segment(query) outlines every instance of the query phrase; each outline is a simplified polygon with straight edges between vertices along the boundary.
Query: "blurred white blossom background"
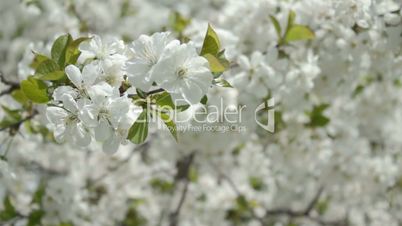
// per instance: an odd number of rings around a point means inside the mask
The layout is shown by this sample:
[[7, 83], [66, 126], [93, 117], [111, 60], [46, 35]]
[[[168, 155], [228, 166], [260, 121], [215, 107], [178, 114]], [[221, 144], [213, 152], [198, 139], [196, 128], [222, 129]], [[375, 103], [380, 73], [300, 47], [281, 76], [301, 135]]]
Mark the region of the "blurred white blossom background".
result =
[[[177, 39], [190, 39], [196, 48], [201, 48], [209, 24], [213, 26], [219, 37], [231, 67], [222, 75], [234, 88], [214, 87], [208, 90], [206, 106], [222, 103], [226, 106], [247, 106], [241, 117], [245, 131], [209, 132], [179, 131], [177, 143], [168, 130], [158, 129], [156, 123], [150, 125], [148, 138], [144, 143], [121, 145], [113, 156], [102, 151], [102, 144], [94, 142], [85, 147], [78, 147], [74, 143], [57, 144], [46, 131], [50, 128], [43, 106], [37, 106], [38, 115], [17, 131], [1, 130], [0, 135], [0, 225], [11, 226], [207, 226], [398, 226], [402, 223], [402, 3], [398, 0], [184, 0], [0, 0], [0, 68], [2, 75], [0, 90], [4, 92], [34, 72], [30, 65], [36, 52], [50, 54], [53, 41], [62, 34], [69, 33], [75, 38], [95, 34], [101, 37], [115, 37], [129, 44], [143, 34], [150, 35], [156, 32], [168, 31]], [[285, 42], [278, 35], [276, 21], [284, 34], [290, 12], [295, 12], [295, 23], [308, 27], [314, 34], [314, 39]], [[267, 132], [255, 123], [254, 109], [272, 96], [275, 100], [275, 133]], [[0, 105], [17, 110], [21, 105], [9, 95], [0, 95]], [[180, 114], [181, 118], [196, 114], [199, 106], [195, 105]], [[0, 110], [0, 119], [7, 117], [4, 108]], [[37, 128], [35, 134], [29, 126]], [[259, 120], [267, 120], [263, 114]], [[166, 68], [159, 68], [161, 74]], [[197, 122], [185, 122], [193, 125]]]

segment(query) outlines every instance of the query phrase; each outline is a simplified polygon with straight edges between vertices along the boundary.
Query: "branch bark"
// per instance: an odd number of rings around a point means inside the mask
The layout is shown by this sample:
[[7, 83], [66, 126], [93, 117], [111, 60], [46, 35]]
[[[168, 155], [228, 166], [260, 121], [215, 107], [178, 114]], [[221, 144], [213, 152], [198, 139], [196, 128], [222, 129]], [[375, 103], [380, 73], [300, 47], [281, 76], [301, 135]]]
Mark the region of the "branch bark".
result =
[[14, 82], [10, 81], [9, 81], [5, 78], [3, 73], [0, 70], [0, 82], [1, 82], [6, 85], [9, 86], [7, 89], [0, 92], [0, 96], [6, 95], [9, 94], [16, 89], [20, 88], [19, 87], [19, 83]]
[[189, 184], [190, 184], [189, 172], [195, 156], [194, 152], [188, 156], [178, 162], [176, 166], [178, 170], [175, 179], [176, 186], [178, 182], [183, 181], [184, 181], [184, 186], [180, 196], [179, 202], [176, 208], [170, 215], [170, 226], [177, 226], [178, 224], [180, 213], [183, 205], [187, 196]]

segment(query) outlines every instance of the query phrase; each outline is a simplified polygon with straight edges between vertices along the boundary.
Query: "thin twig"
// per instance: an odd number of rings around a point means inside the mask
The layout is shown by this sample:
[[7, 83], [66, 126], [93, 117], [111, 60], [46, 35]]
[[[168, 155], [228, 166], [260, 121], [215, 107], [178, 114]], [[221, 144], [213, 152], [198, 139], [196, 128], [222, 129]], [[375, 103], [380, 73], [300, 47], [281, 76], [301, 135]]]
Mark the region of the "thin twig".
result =
[[10, 81], [5, 78], [3, 73], [0, 70], [0, 82], [10, 87], [8, 87], [8, 88], [0, 92], [0, 96], [6, 95], [9, 94], [14, 91], [14, 90], [19, 88], [19, 83], [14, 82]]
[[161, 88], [158, 89], [154, 90], [153, 90], [146, 93], [147, 96], [155, 94], [162, 92], [166, 91], [165, 90]]
[[177, 184], [180, 180], [184, 180], [184, 187], [181, 193], [180, 199], [178, 204], [175, 210], [170, 215], [170, 226], [176, 226], [178, 225], [178, 221], [182, 207], [184, 203], [187, 196], [189, 184], [190, 184], [190, 179], [189, 177], [190, 169], [194, 159], [195, 153], [193, 152], [182, 160], [178, 162], [177, 167], [178, 169], [177, 174], [175, 178], [175, 184]]
[[2, 128], [0, 128], [0, 132], [8, 129], [15, 129], [19, 130], [18, 129], [21, 125], [23, 123], [30, 120], [35, 117], [38, 114], [35, 110], [33, 113], [17, 122], [6, 127]]
[[[152, 90], [148, 92], [144, 93], [146, 97], [147, 97], [154, 94], [160, 93], [165, 91], [164, 89], [160, 88], [158, 89]], [[131, 98], [135, 96], [137, 94], [132, 94], [128, 95], [129, 98]]]

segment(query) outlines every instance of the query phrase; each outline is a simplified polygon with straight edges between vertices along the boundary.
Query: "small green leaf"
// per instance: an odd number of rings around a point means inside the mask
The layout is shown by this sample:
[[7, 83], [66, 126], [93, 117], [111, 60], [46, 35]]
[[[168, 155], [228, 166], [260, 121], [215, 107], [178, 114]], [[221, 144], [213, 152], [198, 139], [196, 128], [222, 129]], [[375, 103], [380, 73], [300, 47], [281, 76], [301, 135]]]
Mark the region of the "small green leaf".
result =
[[177, 130], [177, 128], [175, 123], [169, 115], [165, 113], [161, 112], [159, 112], [160, 117], [167, 127], [172, 135], [175, 139], [177, 141], [178, 141]]
[[47, 60], [49, 60], [51, 59], [46, 56], [41, 54], [35, 53], [34, 52], [35, 56], [32, 62], [31, 61], [30, 67], [36, 70], [39, 65], [43, 62]]
[[159, 191], [159, 192], [163, 193], [167, 193], [172, 192], [174, 188], [174, 184], [173, 183], [162, 179], [157, 178], [153, 178], [149, 183], [152, 188]]
[[47, 60], [43, 62], [38, 66], [38, 67], [35, 74], [35, 77], [41, 80], [48, 81], [55, 81], [67, 78], [63, 70], [60, 70], [60, 68], [58, 64], [55, 61], [51, 60]]
[[209, 25], [208, 24], [208, 29], [205, 37], [204, 40], [200, 55], [203, 56], [207, 54], [211, 54], [211, 55], [215, 56], [219, 53], [221, 46], [219, 39], [216, 33], [213, 28]]
[[213, 80], [213, 84], [217, 86], [229, 88], [233, 88], [233, 86], [226, 80], [222, 78], [218, 78]]
[[83, 42], [88, 40], [91, 38], [85, 37], [81, 37], [71, 42], [68, 46], [66, 52], [66, 65], [71, 64], [75, 64], [77, 61], [81, 53], [79, 49], [79, 45]]
[[21, 81], [20, 86], [22, 91], [27, 98], [36, 103], [47, 103], [49, 100], [47, 89], [47, 85], [43, 81], [36, 79], [32, 76], [29, 76], [27, 80], [25, 80]]
[[315, 34], [314, 33], [311, 29], [306, 26], [300, 25], [295, 25], [291, 27], [286, 36], [285, 39], [286, 42], [297, 41], [306, 40], [310, 40], [315, 38]]
[[42, 62], [37, 68], [35, 72], [35, 74], [38, 74], [45, 75], [52, 72], [60, 70], [60, 68], [58, 64], [53, 60], [51, 60], [50, 59]]
[[182, 112], [187, 110], [190, 106], [191, 105], [179, 105], [181, 106], [176, 106], [175, 108], [177, 112]]
[[175, 106], [175, 104], [174, 104], [170, 94], [168, 92], [164, 92], [159, 94], [154, 95], [155, 100], [157, 105], [160, 107], [164, 108], [168, 107], [173, 110], [174, 110]]
[[18, 90], [14, 90], [11, 94], [11, 95], [14, 99], [15, 100], [21, 104], [25, 106], [27, 105], [28, 99], [25, 95], [21, 90], [22, 89], [16, 89]]
[[56, 81], [61, 80], [67, 78], [67, 77], [64, 71], [56, 71], [43, 75], [38, 76], [38, 77], [40, 80], [49, 81]]
[[6, 196], [3, 201], [3, 208], [4, 208], [0, 213], [0, 220], [3, 221], [7, 221], [12, 219], [16, 217], [17, 215], [17, 213], [13, 205], [12, 204], [9, 196]]
[[323, 127], [327, 125], [330, 121], [330, 119], [325, 116], [324, 113], [324, 111], [331, 105], [325, 104], [320, 104], [322, 105], [314, 106], [313, 111], [307, 114], [310, 116], [310, 122], [308, 123], [307, 124], [308, 127], [316, 128], [317, 127]]
[[138, 96], [144, 99], [147, 97], [147, 94], [143, 91], [142, 90], [137, 88], [136, 91]]
[[177, 12], [175, 12], [169, 17], [171, 26], [175, 32], [180, 33], [182, 33], [185, 29], [191, 22], [191, 20], [184, 17], [179, 13]]
[[201, 100], [200, 103], [204, 105], [206, 105], [208, 101], [208, 99], [207, 95], [204, 95]]
[[202, 56], [208, 60], [211, 72], [216, 73], [221, 73], [225, 71], [226, 69], [226, 67], [220, 62], [218, 58], [213, 55], [212, 55], [208, 53]]
[[21, 120], [20, 110], [12, 110], [6, 107], [7, 106], [2, 106], [2, 108], [6, 114], [7, 116], [8, 117], [14, 121], [17, 122]]
[[257, 177], [250, 177], [249, 179], [249, 183], [252, 188], [257, 191], [261, 191], [266, 188], [266, 187], [263, 180], [261, 178]]
[[136, 121], [131, 127], [129, 131], [128, 136], [127, 138], [132, 142], [136, 144], [138, 144], [143, 143], [146, 139], [148, 135], [148, 114], [146, 109], [144, 109], [142, 113], [139, 116]]
[[66, 34], [59, 37], [55, 40], [51, 49], [51, 56], [54, 61], [57, 62], [58, 65], [63, 68], [65, 66], [66, 58], [66, 53], [68, 45], [72, 42], [72, 38], [70, 34]]
[[279, 39], [281, 39], [282, 31], [281, 26], [279, 22], [274, 16], [270, 16], [270, 18], [272, 22], [277, 33]]
[[28, 217], [28, 222], [27, 226], [37, 226], [41, 225], [42, 218], [45, 214], [46, 213], [42, 210], [35, 210], [33, 211], [32, 211]]
[[288, 19], [287, 30], [289, 30], [294, 24], [296, 16], [295, 12], [292, 10], [290, 10], [288, 15]]
[[4, 129], [9, 128], [16, 125], [17, 122], [11, 119], [7, 118], [3, 118], [0, 122], [0, 129]]
[[40, 184], [37, 189], [33, 196], [32, 201], [32, 203], [39, 204], [42, 202], [42, 199], [45, 194], [46, 188], [45, 184], [41, 183]]

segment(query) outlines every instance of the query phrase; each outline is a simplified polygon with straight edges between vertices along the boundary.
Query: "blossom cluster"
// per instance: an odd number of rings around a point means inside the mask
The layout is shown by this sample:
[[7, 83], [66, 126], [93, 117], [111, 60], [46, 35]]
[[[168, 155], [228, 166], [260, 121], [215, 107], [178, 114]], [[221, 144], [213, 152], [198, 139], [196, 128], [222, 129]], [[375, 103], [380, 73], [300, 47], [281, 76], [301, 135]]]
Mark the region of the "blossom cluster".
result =
[[130, 90], [136, 89], [141, 92], [148, 92], [159, 87], [168, 93], [174, 100], [178, 99], [190, 104], [197, 104], [206, 93], [212, 84], [213, 76], [209, 68], [208, 60], [198, 54], [195, 46], [191, 43], [180, 44], [179, 40], [171, 40], [168, 32], [156, 33], [151, 36], [142, 35], [126, 47], [123, 41], [111, 38], [103, 40], [98, 36], [94, 36], [80, 44], [79, 49], [81, 54], [78, 60], [84, 64], [79, 65], [83, 70], [73, 64], [67, 65], [64, 70], [67, 77], [71, 83], [61, 85], [54, 89], [51, 102], [45, 111], [55, 138], [60, 143], [67, 141], [82, 147], [88, 146], [93, 138], [103, 144], [103, 150], [110, 153], [114, 153], [121, 143], [125, 143], [132, 124], [138, 117], [142, 110], [134, 101], [130, 101], [129, 94]]

